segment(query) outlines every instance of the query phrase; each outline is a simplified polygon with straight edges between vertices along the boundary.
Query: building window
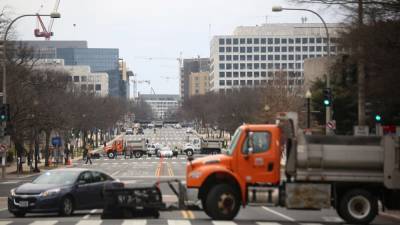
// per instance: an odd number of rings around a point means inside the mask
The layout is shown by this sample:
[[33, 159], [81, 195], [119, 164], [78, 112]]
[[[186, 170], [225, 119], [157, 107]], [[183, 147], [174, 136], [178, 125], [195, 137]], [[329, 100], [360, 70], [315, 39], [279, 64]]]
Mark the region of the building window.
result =
[[233, 44], [236, 45], [238, 44], [238, 39], [236, 38], [233, 39]]
[[287, 60], [287, 55], [282, 55], [281, 58], [281, 60]]
[[239, 48], [237, 47], [233, 47], [233, 52], [238, 52], [239, 50]]
[[259, 44], [259, 39], [257, 38], [254, 39], [254, 44]]
[[252, 53], [252, 47], [247, 47], [247, 53]]
[[316, 49], [317, 52], [321, 52], [322, 51], [322, 47], [321, 46], [317, 46]]
[[289, 38], [288, 41], [289, 44], [293, 44], [294, 43], [294, 39], [293, 38]]
[[245, 55], [240, 55], [240, 60], [242, 61], [246, 60], [246, 59]]
[[266, 71], [262, 71], [261, 73], [261, 77], [266, 77]]
[[256, 86], [260, 85], [260, 81], [259, 80], [255, 80], [254, 83], [255, 87]]
[[245, 44], [245, 39], [243, 38], [240, 39], [240, 44]]
[[226, 63], [226, 69], [230, 70], [231, 68], [232, 70], [232, 64], [228, 63], [227, 65]]
[[294, 60], [294, 56], [293, 55], [289, 55], [289, 60]]
[[266, 38], [261, 38], [261, 44], [266, 44]]
[[221, 63], [219, 65], [219, 69], [225, 69], [225, 64]]
[[233, 65], [233, 69], [237, 70], [238, 68], [239, 70], [239, 64], [238, 63], [234, 63]]
[[253, 76], [252, 72], [247, 72], [247, 77], [252, 77]]
[[245, 75], [245, 72], [240, 72], [240, 77], [245, 77], [246, 73]]
[[247, 38], [247, 44], [252, 44], [252, 38]]
[[288, 48], [289, 52], [293, 52], [294, 51], [294, 47], [293, 46], [289, 46], [289, 50]]
[[252, 69], [252, 63], [247, 63], [247, 69]]
[[226, 39], [226, 44], [232, 44], [232, 40], [230, 39]]
[[283, 63], [282, 65], [282, 69], [287, 69], [287, 64]]
[[315, 43], [315, 38], [309, 38], [309, 43]]
[[94, 85], [93, 84], [89, 84], [88, 87], [89, 92], [90, 91], [94, 91]]
[[266, 47], [261, 47], [261, 52], [264, 53], [266, 52]]
[[225, 52], [224, 49], [225, 51], [224, 47], [219, 47], [219, 52]]
[[233, 77], [237, 78], [239, 75], [239, 73], [237, 72], [233, 72]]
[[287, 44], [287, 39], [286, 38], [282, 38], [281, 41], [282, 44]]
[[272, 38], [268, 38], [268, 44], [273, 44], [273, 39]]
[[322, 43], [322, 38], [316, 38], [316, 43]]
[[260, 48], [258, 47], [254, 47], [253, 51], [254, 49], [254, 52], [259, 52], [260, 50]]
[[295, 41], [296, 44], [301, 44], [301, 38], [296, 38]]
[[225, 56], [223, 55], [219, 55], [219, 59], [220, 61], [224, 61], [225, 60]]
[[264, 61], [266, 60], [266, 55], [261, 55], [261, 60]]
[[259, 61], [260, 57], [259, 55], [254, 55], [254, 59], [255, 61]]
[[87, 76], [82, 76], [81, 79], [82, 82], [86, 82], [87, 80]]
[[226, 82], [227, 86], [232, 86], [232, 81], [231, 80], [227, 80]]
[[84, 91], [88, 90], [87, 89], [87, 85], [86, 84], [82, 84], [81, 86], [81, 90]]
[[225, 72], [219, 72], [219, 77], [221, 78], [225, 77]]
[[259, 69], [260, 66], [259, 63], [255, 63], [254, 65], [254, 69]]
[[241, 70], [245, 69], [246, 65], [245, 63], [240, 63], [240, 68]]
[[232, 47], [226, 47], [226, 52], [232, 52]]
[[253, 83], [253, 81], [251, 80], [247, 80], [247, 85], [252, 85]]
[[282, 52], [287, 52], [287, 47], [283, 47], [281, 48]]
[[273, 72], [271, 71], [268, 72], [268, 77], [273, 77]]
[[274, 40], [275, 44], [280, 44], [280, 39], [279, 38], [275, 38]]
[[101, 84], [96, 84], [95, 87], [96, 92], [97, 91], [101, 91]]
[[240, 47], [240, 51], [241, 53], [245, 53], [246, 49], [245, 47]]
[[227, 72], [226, 75], [226, 77], [232, 77], [232, 72]]
[[314, 52], [315, 51], [315, 47], [314, 46], [310, 46], [309, 49], [310, 52]]
[[226, 55], [226, 59], [227, 61], [231, 61], [232, 60], [232, 56], [230, 55]]
[[268, 47], [268, 53], [274, 52], [273, 51], [273, 47]]
[[302, 50], [303, 48], [303, 52], [307, 52], [308, 50], [308, 46], [303, 46]]
[[226, 44], [225, 43], [225, 40], [222, 38], [219, 39], [219, 44], [222, 45]]
[[244, 83], [247, 81], [243, 80], [240, 80], [240, 85], [244, 85], [243, 86], [247, 83]]
[[280, 60], [280, 55], [275, 55], [274, 59], [276, 60]]
[[219, 83], [220, 86], [224, 86], [225, 84], [225, 80], [220, 80]]
[[252, 55], [247, 55], [247, 61], [252, 61]]
[[234, 80], [233, 83], [234, 86], [236, 86], [240, 83], [239, 82], [238, 80]]
[[268, 69], [273, 69], [273, 63], [268, 63]]
[[79, 76], [74, 76], [74, 82], [79, 82], [80, 81]]
[[308, 38], [302, 38], [302, 42], [303, 44], [307, 44], [308, 42]]
[[259, 72], [254, 72], [254, 77], [259, 77], [260, 76]]
[[239, 57], [238, 55], [233, 55], [233, 59], [234, 61], [238, 61]]
[[275, 65], [275, 69], [280, 69], [280, 64], [279, 63], [275, 63], [274, 67]]
[[301, 59], [301, 55], [296, 55], [295, 59], [296, 57], [296, 61], [302, 60]]
[[261, 69], [266, 69], [267, 65], [266, 67], [266, 63], [261, 63]]
[[308, 56], [307, 55], [303, 55], [302, 59], [304, 60], [308, 58]]

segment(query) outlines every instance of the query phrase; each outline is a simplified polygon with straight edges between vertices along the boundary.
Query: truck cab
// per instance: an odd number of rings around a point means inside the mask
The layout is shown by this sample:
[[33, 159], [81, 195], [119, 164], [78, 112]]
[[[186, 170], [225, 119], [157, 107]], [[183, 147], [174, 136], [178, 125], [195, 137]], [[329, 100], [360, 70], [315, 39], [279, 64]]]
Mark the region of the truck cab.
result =
[[[280, 167], [281, 155], [280, 128], [276, 125], [243, 125], [238, 128], [232, 138], [231, 144], [224, 154], [213, 155], [196, 159], [190, 162], [187, 166], [187, 187], [199, 189], [198, 196], [201, 201], [206, 214], [213, 218], [222, 219], [232, 219], [237, 213], [241, 204], [245, 205], [247, 200], [247, 190], [249, 186], [270, 185], [278, 185], [280, 182]], [[217, 212], [221, 210], [227, 213], [223, 214]], [[222, 209], [214, 208], [221, 205]], [[221, 195], [222, 192], [226, 194]]]

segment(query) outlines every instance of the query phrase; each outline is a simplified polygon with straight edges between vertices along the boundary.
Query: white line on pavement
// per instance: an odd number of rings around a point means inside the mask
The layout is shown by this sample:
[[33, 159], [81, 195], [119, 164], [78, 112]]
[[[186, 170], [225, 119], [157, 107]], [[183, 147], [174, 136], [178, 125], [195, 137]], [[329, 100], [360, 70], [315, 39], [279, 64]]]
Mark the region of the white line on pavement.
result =
[[322, 217], [323, 220], [327, 222], [342, 222], [344, 221], [340, 218], [336, 216], [332, 216], [328, 217]]
[[0, 221], [0, 225], [7, 225], [13, 222], [11, 221]]
[[102, 222], [102, 220], [83, 220], [79, 221], [76, 225], [100, 225]]
[[300, 223], [300, 225], [322, 225], [324, 224], [318, 223]]
[[191, 225], [190, 221], [186, 220], [168, 220], [168, 225]]
[[282, 225], [280, 223], [272, 222], [257, 222], [258, 225]]
[[35, 221], [29, 224], [30, 225], [53, 225], [57, 223], [59, 221], [55, 220], [38, 220], [40, 221]]
[[121, 171], [118, 170], [116, 171], [115, 172], [111, 174], [111, 176], [115, 176]]
[[213, 221], [211, 222], [215, 225], [236, 225], [236, 223], [232, 221]]
[[133, 219], [135, 220], [124, 220], [122, 224], [123, 225], [146, 225], [147, 221], [145, 220], [139, 220]]
[[276, 211], [264, 206], [262, 208], [267, 211], [274, 214], [279, 216], [287, 220], [294, 222], [296, 220], [292, 218]]
[[93, 215], [97, 210], [98, 209], [94, 209], [90, 211], [90, 213], [84, 216], [83, 219], [88, 219], [92, 213]]

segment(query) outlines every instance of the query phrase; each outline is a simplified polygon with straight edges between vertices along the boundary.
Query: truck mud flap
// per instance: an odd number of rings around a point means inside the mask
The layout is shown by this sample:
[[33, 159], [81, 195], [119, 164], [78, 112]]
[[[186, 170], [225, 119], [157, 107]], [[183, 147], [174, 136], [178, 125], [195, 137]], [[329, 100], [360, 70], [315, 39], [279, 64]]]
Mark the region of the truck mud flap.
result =
[[104, 207], [101, 219], [113, 219], [130, 218], [138, 216], [149, 216], [157, 218], [159, 217], [159, 210], [165, 209], [165, 205], [162, 200], [161, 190], [155, 185], [145, 184], [147, 185], [137, 185], [134, 187], [128, 187], [108, 188], [104, 190]]

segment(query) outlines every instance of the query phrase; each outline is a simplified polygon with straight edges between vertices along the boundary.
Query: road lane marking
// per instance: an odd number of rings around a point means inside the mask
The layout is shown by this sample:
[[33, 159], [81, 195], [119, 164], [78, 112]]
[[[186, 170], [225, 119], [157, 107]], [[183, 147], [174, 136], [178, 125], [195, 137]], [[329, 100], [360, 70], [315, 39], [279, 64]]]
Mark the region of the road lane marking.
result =
[[188, 215], [186, 211], [185, 210], [181, 210], [181, 213], [184, 219], [187, 219], [188, 217]]
[[272, 222], [257, 222], [258, 225], [282, 225], [280, 223]]
[[0, 211], [4, 211], [8, 210], [8, 208], [1, 208]]
[[81, 220], [77, 223], [75, 224], [77, 225], [100, 225], [102, 222], [102, 220]]
[[264, 206], [262, 208], [267, 211], [274, 214], [279, 216], [289, 221], [295, 222], [294, 221], [296, 220], [292, 218], [276, 211]]
[[215, 225], [236, 225], [236, 223], [232, 221], [213, 221], [211, 222]]
[[302, 225], [322, 225], [324, 224], [318, 223], [299, 223]]
[[188, 217], [191, 219], [195, 219], [195, 217], [192, 211], [190, 210], [188, 210], [187, 213], [188, 213]]
[[111, 174], [112, 177], [117, 175], [120, 171], [119, 170], [115, 171], [115, 172]]
[[120, 225], [146, 225], [147, 221], [145, 220], [139, 220], [141, 219], [137, 220], [136, 219], [132, 220], [124, 220], [122, 224]]
[[13, 222], [11, 221], [0, 221], [0, 225], [7, 225]]
[[83, 219], [87, 219], [92, 215], [90, 214], [94, 214], [97, 210], [98, 209], [94, 209], [90, 211], [89, 214], [85, 215], [83, 218]]
[[323, 220], [327, 222], [345, 222], [339, 217], [335, 216], [331, 216], [329, 217], [322, 217]]
[[37, 220], [39, 221], [35, 221], [29, 224], [30, 225], [53, 225], [59, 222], [56, 220]]
[[168, 220], [168, 225], [191, 225], [190, 221], [186, 220]]

